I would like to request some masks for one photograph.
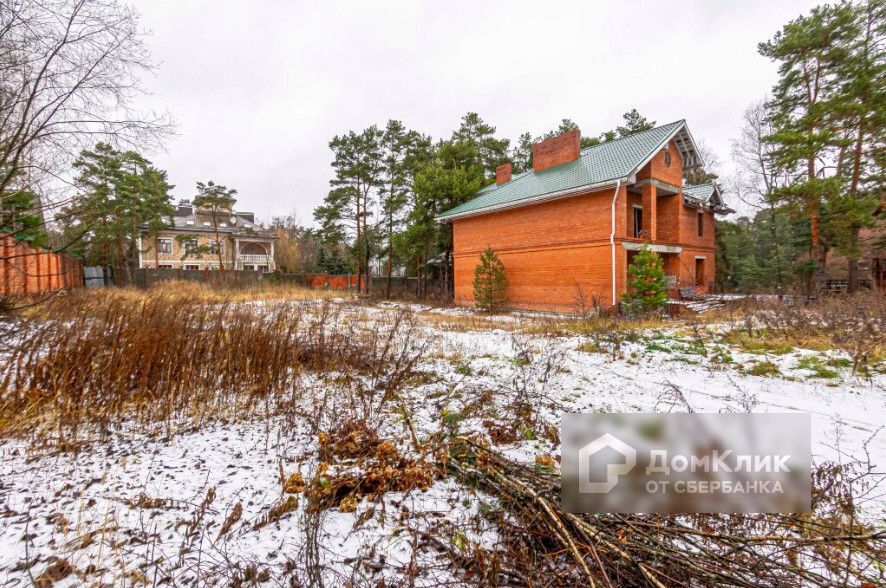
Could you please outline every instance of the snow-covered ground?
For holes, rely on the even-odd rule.
[[[327,583],[349,579],[360,586],[383,578],[394,581],[417,574],[417,586],[459,577],[422,541],[420,532],[443,518],[468,530],[450,541],[495,544],[495,530],[481,526],[476,515],[490,499],[443,476],[426,491],[390,492],[376,502],[363,498],[352,513],[333,508],[309,513],[304,496],[284,494],[281,479],[298,470],[309,481],[318,467],[317,440],[305,423],[274,418],[214,424],[166,438],[117,433],[110,440],[87,445],[75,453],[32,449],[25,440],[0,440],[0,586],[26,585],[48,569],[64,579],[57,585],[145,583],[199,584],[259,578],[265,573],[281,584],[289,574],[304,581],[310,564],[318,564]],[[545,426],[556,430],[563,412],[684,412],[806,412],[811,413],[815,462],[871,461],[874,472],[886,473],[886,380],[881,369],[867,379],[853,376],[837,353],[796,350],[781,355],[745,353],[733,346],[709,343],[703,351],[678,329],[643,332],[639,339],[623,342],[617,353],[593,347],[585,337],[529,334],[523,330],[535,316],[476,317],[465,309],[440,310],[409,304],[418,319],[419,338],[429,344],[416,369],[422,374],[404,391],[404,400],[420,441],[443,431],[488,436],[492,427],[513,421],[514,394],[531,399],[534,417],[515,439],[496,446],[511,457],[531,463],[539,456],[557,456],[560,448]],[[409,434],[398,408],[392,407],[377,424],[379,437],[393,441],[404,454],[410,451]],[[881,521],[886,511],[885,481],[859,498],[864,516]],[[377,320],[408,307],[397,303],[351,309],[354,320]],[[837,376],[821,378],[803,357],[830,363]],[[299,504],[268,523],[268,512],[292,495]],[[766,360],[778,369],[776,376],[751,375],[752,367]],[[221,530],[239,504],[243,512],[226,533]]]

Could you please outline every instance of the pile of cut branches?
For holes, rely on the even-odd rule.
[[[548,586],[573,585],[608,586],[760,586],[791,585],[829,586],[836,585],[877,586],[885,579],[882,564],[886,555],[886,532],[866,528],[850,517],[783,515],[679,515],[573,514],[560,511],[560,477],[543,468],[534,468],[514,462],[471,440],[460,438],[451,443],[446,465],[456,478],[495,497],[501,506],[484,514],[497,526],[501,541],[495,550],[473,545],[470,549],[452,547],[435,540],[461,566],[469,580],[476,583]]]

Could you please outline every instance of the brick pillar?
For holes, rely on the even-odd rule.
[[[657,240],[657,199],[656,186],[653,184],[649,184],[642,187],[641,190],[643,213],[643,222],[644,228],[648,233],[648,240],[653,241]]]

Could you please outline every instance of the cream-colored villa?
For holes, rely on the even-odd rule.
[[[139,245],[139,267],[146,268],[200,270],[219,270],[219,260],[216,247],[221,247],[222,256],[225,269],[271,272],[275,270],[274,259],[274,233],[256,225],[253,213],[231,211],[218,221],[218,232],[220,244],[216,244],[216,231],[211,213],[198,209],[188,200],[181,200],[178,204],[174,216],[168,219],[168,228],[151,237],[141,238]]]

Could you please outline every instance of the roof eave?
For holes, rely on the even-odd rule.
[[[485,207],[460,213],[439,215],[434,220],[440,222],[444,222],[506,210],[577,195],[602,190],[621,182],[626,183],[629,177],[622,177],[591,184],[582,185],[577,187],[519,200]]]

